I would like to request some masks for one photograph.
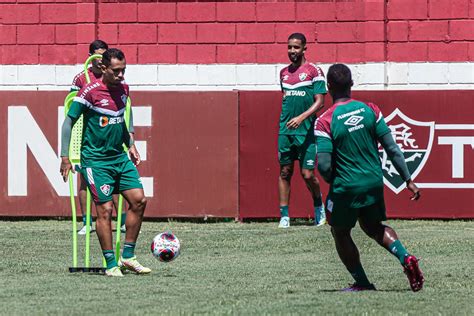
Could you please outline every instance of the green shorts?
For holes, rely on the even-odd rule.
[[[279,135],[278,140],[278,153],[279,161],[280,165],[287,165],[293,163],[294,160],[299,160],[301,169],[307,169],[312,170],[315,168],[316,150],[315,137],[311,134],[305,135]]]
[[[328,197],[326,204],[326,215],[330,226],[338,227],[343,228],[353,228],[359,218],[363,219],[364,221],[371,222],[380,222],[386,220],[386,210],[384,201],[383,197],[374,204],[358,208],[353,208],[347,207],[342,203],[338,203],[332,200]]]
[[[136,168],[130,160],[126,160],[126,161],[115,164],[90,167],[77,168],[79,172],[83,175],[89,189],[93,198],[94,202],[99,203],[107,202],[112,200],[112,195],[118,193],[131,189],[137,189],[135,188],[143,189],[139,173]]]

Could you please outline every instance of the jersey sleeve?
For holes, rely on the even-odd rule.
[[[327,92],[326,84],[326,80],[323,72],[321,68],[317,66],[313,65],[312,70],[313,93],[314,95],[321,94],[326,94]]]
[[[375,134],[377,138],[380,138],[386,134],[391,132],[387,125],[385,121],[382,113],[378,106],[372,103],[368,103],[369,108],[374,112],[376,119],[375,130]]]
[[[283,87],[283,73],[285,68],[284,68],[280,70],[279,77],[280,88],[282,92],[284,92]]]
[[[83,83],[81,79],[83,72],[81,72],[75,76],[73,80],[70,88],[70,92],[75,91],[79,91],[83,87]]]
[[[68,116],[69,116],[74,119],[76,119],[80,117],[82,113],[86,111],[87,108],[91,108],[92,106],[92,100],[91,96],[89,92],[84,93],[85,87],[78,92],[78,93],[76,97],[74,97],[73,102],[68,112]]]
[[[327,113],[323,113],[316,121],[315,126],[315,130],[314,132],[316,137],[317,153],[333,153],[332,135],[330,129],[330,121],[328,117]]]
[[[82,114],[85,110],[86,108],[82,103],[75,100],[74,100],[68,112],[68,116],[72,118],[73,119],[78,119]]]

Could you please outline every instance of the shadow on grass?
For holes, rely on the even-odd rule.
[[[402,293],[407,292],[411,292],[411,290],[407,289],[378,289],[375,291],[360,291],[363,292],[375,292],[373,293],[380,292],[390,292],[394,293],[395,292]],[[328,293],[333,293],[337,292],[344,293],[351,293],[342,291],[342,289],[321,289],[317,291],[319,292]]]

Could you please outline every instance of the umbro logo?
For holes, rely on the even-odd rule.
[[[108,106],[109,104],[109,100],[107,99],[103,99],[99,101],[102,107]]]
[[[354,126],[358,125],[364,118],[364,117],[356,115],[354,115],[350,117],[344,122],[345,125]]]

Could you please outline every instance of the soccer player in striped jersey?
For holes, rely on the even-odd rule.
[[[78,194],[80,207],[82,215],[83,226],[77,234],[82,235],[86,235],[86,217],[85,212],[87,201],[87,196],[85,180],[83,178],[80,174],[79,181],[79,192]],[[102,71],[100,67],[101,64],[99,59],[95,59],[91,61],[92,66],[87,69],[89,75],[90,81],[94,82],[102,78]],[[89,48],[89,56],[96,54],[102,55],[108,48],[108,43],[98,39],[90,43]],[[74,78],[69,92],[81,90],[87,83],[86,77],[84,71],[80,71]],[[131,110],[130,117],[129,132],[131,133],[130,137],[134,138],[133,116]],[[120,228],[122,232],[126,231],[125,223],[126,221],[126,211],[124,211],[122,215],[122,221],[120,224]],[[113,197],[114,204],[116,211],[118,208],[118,194],[114,194]],[[92,215],[90,224],[91,231],[93,231],[92,220]]]
[[[383,175],[378,150],[378,142],[383,147],[398,172],[406,182],[407,188],[412,194],[411,200],[419,200],[420,191],[412,180],[402,153],[395,142],[379,108],[374,104],[351,99],[351,88],[353,84],[350,69],[344,64],[335,64],[329,68],[327,76],[329,92],[333,99],[333,105],[319,117],[315,125],[315,134],[317,138],[317,146],[318,170],[330,187],[326,203],[328,218],[338,255],[356,282],[344,291],[376,290],[374,285],[370,283],[361,264],[358,250],[351,237],[351,230],[358,221],[361,228],[366,234],[394,255],[400,262],[407,276],[412,290],[417,291],[422,289],[424,279],[416,257],[409,254],[398,238],[395,231],[381,222],[387,219],[383,191]]]
[[[100,67],[100,60],[96,59],[91,61],[92,66],[88,68],[88,72],[91,82],[101,79],[102,75],[102,71]],[[103,54],[108,48],[107,43],[101,40],[95,40],[89,44],[89,56],[96,54]],[[87,84],[85,75],[84,71],[79,72],[74,78],[71,86],[69,91],[78,91]]]
[[[83,87],[74,99],[63,125],[62,130],[61,162],[60,171],[65,182],[72,167],[68,157],[72,127],[82,114],[84,118],[84,127],[81,151],[81,167],[78,169],[84,177],[95,202],[97,214],[96,229],[102,250],[107,263],[106,276],[123,276],[121,271],[126,269],[139,274],[146,274],[152,271],[148,268],[142,266],[137,260],[134,252],[146,205],[146,201],[140,177],[136,167],[140,162],[140,157],[126,126],[124,116],[129,90],[128,86],[123,82],[126,65],[125,57],[122,51],[113,48],[104,52],[101,67],[103,74],[102,78]],[[111,219],[113,207],[112,193],[121,193],[129,204],[129,209],[126,223],[127,227],[123,252],[119,261],[116,260],[112,246],[112,236]],[[123,144],[127,144],[130,160],[123,148]]]
[[[290,225],[289,208],[291,181],[294,169],[295,160],[299,161],[301,174],[312,197],[315,215],[315,224],[319,226],[326,223],[324,208],[318,179],[314,176],[316,149],[313,128],[317,112],[323,107],[326,90],[326,81],[322,70],[314,64],[308,62],[305,57],[306,45],[306,37],[300,33],[294,33],[288,37],[288,54],[291,64],[280,71],[280,81],[283,94],[282,108],[279,122],[278,149],[280,167],[279,186],[280,220],[279,227],[287,229]]]

